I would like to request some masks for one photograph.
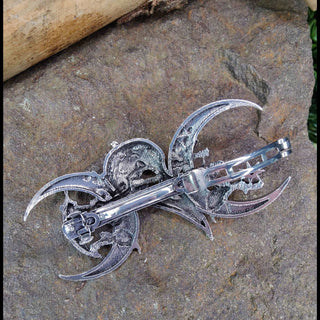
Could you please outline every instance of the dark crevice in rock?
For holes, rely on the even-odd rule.
[[[261,119],[261,113],[258,109],[257,111],[257,121],[256,126],[253,131],[254,131],[254,132],[260,139],[259,125],[260,127]]]
[[[268,144],[271,142],[269,141],[262,136],[260,132],[260,125],[262,120],[261,115],[261,111],[257,110],[256,113],[257,111],[257,121],[256,126],[253,130],[253,131],[257,136],[258,138],[263,140],[263,141]]]
[[[252,91],[262,104],[266,104],[271,89],[266,80],[264,80],[253,66],[245,62],[239,55],[229,49],[225,49],[220,52],[225,66],[231,74],[233,78],[242,83],[251,91]]]
[[[267,1],[263,0],[258,0],[251,4],[250,5],[254,7],[259,7],[262,9],[271,11],[276,13],[285,14],[301,14],[301,13],[306,7],[306,3],[303,1],[295,0],[291,1],[283,0],[271,0]]]
[[[137,18],[146,17],[156,14],[162,14],[167,13],[174,10],[180,9],[184,6],[188,4],[188,0],[150,0],[152,1],[147,1],[143,4],[141,5],[137,8],[123,16],[117,20],[117,24],[121,24],[129,22]]]

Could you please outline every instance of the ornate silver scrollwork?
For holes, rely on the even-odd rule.
[[[214,222],[214,217],[234,218],[252,214],[266,207],[278,198],[290,181],[290,176],[275,190],[268,195],[258,199],[240,202],[229,200],[229,196],[236,190],[246,192],[262,188],[264,184],[260,177],[265,167],[286,156],[291,153],[289,138],[283,138],[249,154],[227,162],[219,161],[206,166],[204,159],[210,154],[207,148],[194,154],[194,147],[199,133],[204,126],[217,115],[229,109],[247,106],[262,110],[260,106],[246,100],[222,100],[204,106],[193,113],[183,122],[176,132],[169,147],[168,160],[168,169],[166,165],[164,152],[155,144],[147,139],[134,139],[121,143],[113,142],[111,151],[106,156],[101,175],[94,172],[83,172],[64,175],[51,181],[38,191],[29,203],[24,216],[25,221],[35,205],[48,196],[58,192],[65,192],[65,199],[60,208],[62,215],[62,229],[65,236],[78,251],[91,257],[104,259],[95,267],[80,274],[68,276],[60,275],[62,279],[79,281],[95,279],[116,269],[125,261],[134,249],[141,250],[138,244],[139,220],[137,211],[150,206],[154,206],[177,214],[189,221],[205,232],[208,237],[213,240],[212,231],[205,215],[210,216]],[[81,205],[69,195],[69,191],[76,191],[90,195],[94,198]],[[203,158],[202,167],[194,168],[194,160],[198,158]],[[111,248],[104,258],[101,253],[101,248],[107,246]],[[271,150],[273,155],[269,156]]]

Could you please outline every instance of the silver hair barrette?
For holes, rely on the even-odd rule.
[[[35,205],[48,196],[60,192],[65,192],[65,199],[60,208],[62,215],[62,231],[71,244],[82,253],[91,257],[103,259],[100,263],[88,271],[75,275],[60,275],[61,279],[80,281],[94,279],[111,272],[123,264],[134,248],[141,252],[138,244],[139,222],[137,210],[151,206],[163,209],[179,215],[203,230],[209,238],[213,240],[212,232],[206,216],[227,218],[237,218],[252,214],[263,209],[278,198],[290,181],[290,176],[276,189],[266,196],[250,201],[233,201],[228,198],[236,190],[246,192],[264,187],[260,175],[265,167],[291,154],[289,138],[283,138],[247,155],[226,162],[220,161],[194,168],[194,158],[209,156],[208,148],[195,154],[194,147],[201,129],[212,119],[224,111],[239,107],[251,107],[262,110],[257,104],[248,101],[231,99],[214,102],[202,107],[190,115],[179,127],[170,143],[168,155],[168,166],[166,166],[164,152],[150,140],[137,138],[120,143],[112,142],[112,148],[106,156],[101,175],[94,172],[83,172],[64,175],[53,180],[40,189],[31,200],[24,215],[25,221]],[[70,190],[91,195],[91,200],[83,204],[71,197]],[[98,250],[106,246],[112,247],[104,258]]]

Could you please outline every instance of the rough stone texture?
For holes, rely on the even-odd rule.
[[[4,319],[202,319],[316,319],[316,153],[308,139],[306,123],[313,86],[311,45],[306,17],[307,9],[302,1],[193,1],[179,11],[118,26],[112,25],[5,83],[4,94]],[[38,204],[25,224],[21,218],[29,201],[39,188],[52,179],[66,173],[89,170],[101,171],[103,159],[113,140],[121,141],[136,137],[150,138],[166,152],[173,134],[185,117],[204,104],[226,98],[240,98],[257,102],[265,108],[261,114],[251,109],[235,110],[223,114],[206,126],[199,139],[199,149],[208,146],[211,151],[211,160],[228,160],[252,151],[280,137],[290,136],[293,154],[269,168],[264,176],[265,188],[252,196],[271,191],[290,174],[293,179],[281,198],[259,214],[236,220],[218,220],[216,224],[211,223],[215,239],[212,243],[195,227],[174,214],[154,209],[146,209],[140,212],[141,228],[139,240],[143,253],[134,252],[123,266],[111,274],[87,283],[66,282],[59,279],[58,273],[68,274],[86,270],[98,262],[80,254],[65,240],[60,228],[61,220],[58,208],[63,196],[55,195]]]

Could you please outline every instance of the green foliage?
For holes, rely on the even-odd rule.
[[[312,48],[313,64],[314,70],[315,84],[311,104],[309,111],[308,126],[309,138],[313,143],[317,143],[317,87],[317,11],[313,11],[309,9],[308,14],[308,22],[310,29],[310,36],[312,40]]]

